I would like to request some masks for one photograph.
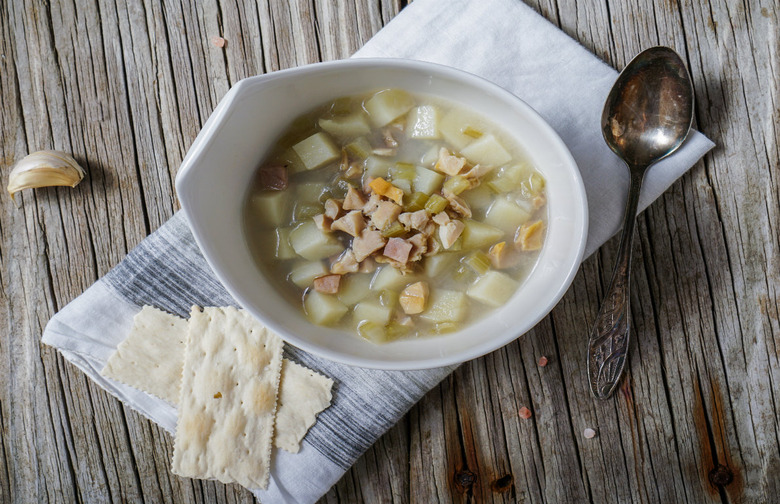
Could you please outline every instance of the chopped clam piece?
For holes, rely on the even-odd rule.
[[[466,159],[458,156],[452,155],[446,148],[442,147],[439,152],[439,157],[434,168],[438,171],[447,175],[454,176],[460,174],[466,164]]]
[[[341,203],[337,200],[332,199],[328,199],[325,203],[325,215],[330,218],[334,220],[338,218],[342,210]]]
[[[359,269],[359,264],[352,249],[348,249],[331,265],[330,272],[343,275],[349,273],[356,273]]]
[[[318,229],[322,231],[331,231],[332,224],[333,222],[331,218],[323,214],[319,214],[312,217]]]
[[[397,219],[403,209],[391,201],[381,201],[376,209],[371,216],[371,221],[377,229],[382,229],[391,222],[397,220]]]
[[[362,210],[366,203],[366,200],[362,193],[353,187],[350,186],[348,189],[342,205],[343,210],[347,211],[352,210]]]
[[[491,261],[493,268],[498,269],[503,269],[512,267],[516,265],[520,258],[514,248],[508,245],[504,240],[492,246],[488,251],[488,255]]]
[[[352,246],[352,250],[358,263],[362,261],[374,252],[384,247],[386,242],[386,240],[379,231],[364,229],[360,235],[353,240]]]
[[[366,226],[366,223],[361,211],[357,210],[353,210],[342,217],[334,221],[330,226],[331,230],[340,231],[345,232],[354,237],[358,237]]]
[[[445,249],[449,249],[461,235],[465,227],[462,222],[456,220],[450,222],[439,228],[439,237]]]
[[[405,313],[410,315],[420,313],[424,311],[429,292],[428,284],[426,282],[420,281],[406,287],[401,293],[399,300],[401,307]]]
[[[521,226],[517,233],[515,240],[515,244],[521,249],[525,251],[533,251],[538,250],[541,248],[544,236],[544,226],[543,221],[539,220],[529,224],[525,224]]]

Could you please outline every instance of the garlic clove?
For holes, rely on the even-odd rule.
[[[10,174],[7,189],[13,201],[15,193],[23,189],[54,186],[66,186],[75,187],[84,177],[85,171],[69,153],[51,150],[43,150],[31,153],[16,163]]]

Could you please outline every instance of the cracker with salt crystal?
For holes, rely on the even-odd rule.
[[[329,406],[332,398],[331,392],[333,380],[285,358],[283,364],[276,419],[275,446],[296,454],[299,450],[301,441],[311,427],[316,421],[316,415]]]
[[[179,317],[167,313],[151,306],[144,306],[134,318],[132,329],[126,339],[120,343],[116,351],[111,355],[101,374],[107,377],[147,392],[173,404],[178,402],[187,327],[187,321]]]
[[[172,469],[176,475],[205,479],[215,479],[225,483],[235,482],[252,489],[268,488],[271,448],[282,359],[282,340],[244,311],[229,307],[225,308],[209,307],[202,310],[194,307],[190,318],[179,402]]]

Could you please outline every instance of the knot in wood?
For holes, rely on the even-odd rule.
[[[730,468],[719,464],[718,466],[712,469],[709,473],[708,478],[711,483],[715,486],[721,487],[726,486],[733,482],[734,478],[734,474]]]
[[[513,477],[510,473],[495,480],[491,483],[491,488],[494,492],[501,493],[505,492],[511,489],[513,482]]]
[[[456,484],[461,487],[465,489],[469,488],[475,484],[477,480],[477,475],[473,472],[469,470],[460,470],[455,473],[454,478]]]

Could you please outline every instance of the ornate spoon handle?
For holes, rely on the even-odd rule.
[[[629,347],[630,321],[630,274],[633,238],[636,213],[644,170],[631,167],[631,180],[618,255],[611,281],[600,308],[588,341],[587,370],[592,395],[600,400],[609,398],[617,386],[623,371]]]

